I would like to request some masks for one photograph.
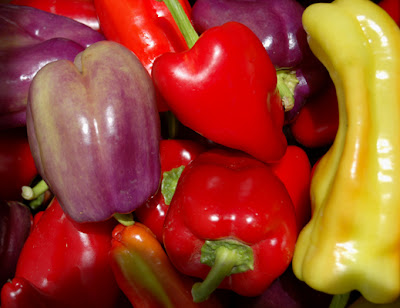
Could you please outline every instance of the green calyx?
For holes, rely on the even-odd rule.
[[[179,179],[185,167],[186,166],[182,166],[175,168],[172,169],[163,173],[163,179],[161,185],[161,192],[164,198],[166,206],[167,205],[169,205],[175,192],[176,187]]]
[[[285,69],[277,70],[277,87],[279,92],[282,99],[282,103],[285,111],[289,111],[289,110],[293,109],[295,101],[294,100],[294,92],[296,87],[299,82],[296,76],[296,73],[297,72]]]
[[[253,251],[251,247],[238,241],[231,239],[221,240],[211,241],[207,240],[201,249],[201,263],[209,265],[211,269],[204,281],[196,284],[192,287],[192,295],[194,302],[201,302],[207,299],[210,295],[220,284],[227,276],[243,272],[254,269],[254,258]]]

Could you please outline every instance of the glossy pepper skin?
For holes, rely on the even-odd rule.
[[[167,7],[162,1],[154,0],[129,0],[125,1],[103,0],[95,0],[95,6],[97,11],[101,29],[107,39],[118,42],[134,52],[150,74],[154,60],[163,53],[168,52],[179,52],[187,49],[187,45],[183,36],[180,31]],[[187,0],[179,0],[187,15],[191,16],[191,6]],[[160,96],[157,101],[159,112],[168,110],[167,106]]]
[[[56,61],[46,66],[35,76],[30,89],[27,114],[27,124],[29,143],[39,172],[59,201],[65,212],[77,222],[104,221],[116,213],[129,213],[145,202],[158,188],[160,177],[159,144],[160,138],[160,121],[156,105],[154,86],[146,70],[134,54],[127,48],[117,43],[109,41],[102,41],[92,45],[76,57],[74,63],[70,61]]]
[[[311,185],[311,195],[313,215],[309,223],[301,232],[297,242],[292,266],[297,277],[316,289],[330,294],[341,294],[356,289],[369,301],[375,303],[388,303],[394,301],[400,294],[400,230],[398,226],[400,215],[400,173],[398,169],[400,161],[400,141],[398,137],[400,112],[400,94],[398,90],[400,71],[400,30],[394,21],[378,5],[366,0],[336,0],[330,4],[314,4],[308,7],[303,16],[304,27],[310,36],[309,42],[312,50],[327,68],[336,87],[339,107],[339,128],[333,145],[317,164]]]
[[[287,142],[282,130],[284,119],[284,113],[281,100],[276,87],[277,79],[275,70],[262,44],[258,38],[248,27],[236,22],[232,22],[210,29],[201,35],[189,51],[178,53],[166,53],[157,58],[153,66],[152,74],[156,87],[164,98],[172,112],[181,123],[209,139],[225,146],[243,151],[265,162],[277,160],[283,156],[287,146]]]
[[[146,201],[143,205],[136,209],[134,213],[138,220],[148,227],[156,236],[158,240],[162,243],[162,237],[164,221],[168,210],[168,208],[180,174],[185,166],[189,164],[193,159],[206,149],[201,143],[191,140],[165,139],[160,141],[161,182],[157,192]]]
[[[5,308],[17,308],[32,307],[32,302],[42,308],[98,307],[114,308],[120,295],[120,291],[113,275],[108,254],[111,247],[111,233],[115,225],[115,220],[92,224],[79,224],[71,220],[62,210],[57,200],[55,198],[47,209],[36,217],[34,226],[31,233],[26,241],[19,258],[14,279],[4,285],[1,291],[1,305]]]
[[[23,201],[21,195],[21,187],[25,185],[29,185],[38,173],[29,145],[26,129],[25,127],[0,130],[0,199],[10,201]]]
[[[255,296],[261,294],[290,264],[297,234],[295,214],[292,202],[284,185],[267,165],[241,152],[214,149],[201,154],[186,167],[182,174],[171,202],[164,224],[164,246],[171,261],[179,271],[187,275],[205,279],[201,285],[195,284],[191,292],[195,301],[202,301],[216,288],[230,289],[243,296]],[[202,251],[211,248],[216,245],[214,252],[218,258],[210,251],[210,263],[204,259],[208,255]],[[233,260],[234,258],[218,259],[226,254],[233,254],[241,260]],[[220,269],[226,272],[219,272],[212,279],[209,273]],[[225,265],[218,269],[220,262]],[[224,249],[228,245],[228,252]],[[210,264],[214,263],[213,270]]]
[[[298,232],[304,227],[311,217],[311,203],[309,193],[311,178],[311,167],[309,159],[305,151],[300,147],[293,145],[289,145],[283,157],[277,162],[270,164],[271,169],[284,185],[290,196],[293,204],[296,216],[296,221]]]
[[[239,22],[249,27],[261,41],[278,73],[278,78],[282,78],[278,84],[285,83],[294,101],[286,105],[285,121],[290,122],[295,118],[310,96],[318,91],[329,77],[326,70],[309,49],[307,42],[307,36],[303,28],[301,19],[304,9],[302,5],[295,0],[257,0],[253,1],[241,0],[232,1],[228,0],[197,0],[193,6],[192,15],[193,25],[200,34],[213,27],[232,21]]]
[[[339,123],[338,101],[337,100],[336,89],[333,83],[329,82],[326,87],[317,94],[309,99],[307,103],[299,113],[298,117],[290,124],[290,131],[297,142],[306,147],[313,148],[328,146],[332,144],[336,136]]]
[[[100,33],[80,23],[68,18],[43,11],[35,8],[8,4],[0,4],[0,73],[1,77],[0,82],[0,129],[17,127],[26,125],[26,106],[29,87],[35,74],[46,64],[59,59],[73,60],[77,54],[93,43],[105,39]]]
[[[112,232],[112,247],[110,251],[111,265],[118,284],[121,289],[128,298],[134,307],[152,308],[160,307],[177,308],[182,307],[195,308],[222,307],[221,303],[215,296],[203,303],[194,303],[191,294],[191,288],[194,282],[193,278],[183,275],[174,268],[160,243],[150,229],[141,223],[136,222],[129,226],[117,225]]]
[[[100,28],[96,10],[94,4],[94,0],[13,0],[9,3],[16,5],[20,5],[32,7],[48,12],[59,15],[67,17],[75,20],[86,25],[94,30],[99,31]]]

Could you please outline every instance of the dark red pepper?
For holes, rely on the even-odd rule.
[[[300,112],[297,118],[290,126],[291,132],[293,136],[298,142],[306,147],[313,148],[330,145],[334,141],[338,127],[339,121],[338,101],[336,95],[336,90],[334,85],[331,81],[326,88],[310,99]]]
[[[26,241],[19,258],[14,279],[4,285],[1,291],[1,302],[2,308],[17,308],[32,307],[32,302],[39,304],[41,308],[87,308],[91,307],[114,308],[121,294],[112,272],[108,254],[111,247],[111,233],[115,225],[115,220],[90,224],[79,224],[68,218],[62,210],[57,200],[55,198],[47,209],[35,219],[36,224]]]
[[[214,149],[201,154],[186,167],[181,176],[167,214],[164,227],[164,246],[171,261],[179,271],[187,275],[206,279],[200,284],[193,285],[192,294],[195,301],[202,301],[217,288],[230,289],[243,296],[255,296],[261,294],[290,264],[297,236],[296,219],[293,205],[285,186],[273,172],[269,166],[241,152]]]
[[[11,4],[28,6],[32,7],[48,12],[55,14],[64,16],[73,19],[86,25],[97,31],[101,30],[100,29],[99,22],[93,0],[11,0]]]
[[[205,147],[200,143],[190,140],[165,139],[160,141],[160,154],[161,170],[162,174],[161,179],[161,185],[156,194],[150,197],[145,204],[135,210],[135,214],[138,220],[148,227],[156,236],[158,240],[162,243],[162,239],[163,225],[170,201],[171,196],[175,190],[176,184],[180,174],[184,167],[192,161],[196,156],[205,151]]]
[[[400,26],[400,1],[398,0],[383,0],[379,2],[379,4],[394,20],[397,24],[398,25]]]
[[[32,156],[28,141],[26,129],[24,126],[20,128],[15,128],[0,131],[0,199],[14,201],[22,201],[21,192],[22,186],[29,185],[38,173]]]

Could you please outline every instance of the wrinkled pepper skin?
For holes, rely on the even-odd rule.
[[[101,29],[107,39],[118,42],[134,52],[151,75],[153,63],[157,57],[166,52],[181,52],[188,48],[184,38],[167,7],[162,1],[154,0],[128,0],[124,1],[104,0],[95,0],[95,6],[97,11]],[[159,112],[167,111],[168,107],[162,97],[158,97],[157,102]],[[179,0],[187,15],[190,19],[191,13],[191,6],[187,0]]]
[[[17,201],[23,201],[21,194],[21,187],[25,185],[30,185],[33,179],[37,176],[38,172],[34,162],[28,141],[27,133],[25,127],[20,127],[4,130],[0,130],[0,200]]]
[[[129,213],[145,202],[158,188],[160,177],[159,143],[160,137],[160,121],[156,105],[154,87],[149,75],[135,55],[122,45],[109,41],[103,41],[94,44],[78,55],[74,62],[60,60],[49,64],[39,71],[31,85],[28,102],[27,119],[28,138],[39,173],[56,196],[67,215],[79,222],[99,221],[106,220],[115,213]]]
[[[397,135],[400,130],[400,94],[398,90],[400,71],[400,29],[379,5],[367,0],[336,0],[330,4],[317,3],[308,7],[303,16],[303,24],[310,37],[309,42],[311,49],[327,68],[336,87],[339,107],[339,128],[333,145],[317,164],[311,184],[311,195],[313,215],[310,221],[300,234],[293,259],[293,268],[297,277],[316,289],[326,293],[341,294],[356,289],[369,301],[375,303],[390,303],[400,295],[400,231],[398,224],[400,217],[400,140]]]
[[[13,0],[9,3],[16,5],[21,5],[33,7],[44,11],[63,16],[73,19],[97,31],[99,31],[100,28],[96,10],[94,4],[94,0]]]
[[[191,288],[194,282],[193,278],[183,275],[174,268],[160,243],[150,229],[138,222],[130,226],[117,225],[112,232],[112,247],[110,251],[112,268],[118,284],[121,289],[128,298],[134,307],[153,308],[159,307],[174,308],[186,307],[189,308],[202,308],[223,307],[221,303],[215,295],[207,301],[200,303],[194,303],[191,294]]]
[[[301,4],[294,0],[257,0],[253,1],[241,0],[232,1],[228,0],[197,0],[193,6],[192,15],[193,25],[200,34],[212,27],[219,26],[227,22],[234,21],[239,22],[249,27],[261,41],[276,69],[294,73],[297,83],[293,88],[294,104],[293,108],[285,112],[285,122],[290,122],[295,118],[310,96],[317,92],[328,79],[327,71],[311,52],[308,46],[306,33],[303,28],[301,19],[304,9]]]
[[[31,230],[33,219],[30,209],[22,203],[14,201],[0,201],[0,281],[0,287],[9,279],[12,279],[14,276],[18,258],[25,242]]]
[[[214,149],[200,154],[184,169],[171,202],[164,224],[164,246],[171,261],[179,271],[187,275],[205,279],[211,269],[210,265],[201,262],[202,248],[207,240],[214,242],[221,240],[234,240],[250,248],[253,253],[253,269],[224,276],[217,288],[228,289],[245,296],[258,296],[290,265],[297,234],[295,214],[292,202],[284,185],[267,165],[241,152]]]
[[[9,308],[14,307],[25,308],[14,303],[26,302],[28,298],[32,301],[27,307],[31,307],[32,302],[40,302],[42,308],[69,308],[73,307],[77,308],[102,307],[114,308],[121,294],[113,275],[108,254],[111,247],[111,233],[116,224],[114,220],[93,224],[79,224],[71,220],[62,210],[57,200],[55,198],[47,209],[36,218],[32,231],[26,241],[19,258],[14,279],[4,285],[1,291],[1,304],[3,308]]]
[[[86,26],[69,18],[49,13],[35,8],[8,4],[0,4],[0,73],[2,77],[0,81],[0,129],[17,127],[26,125],[26,108],[28,92],[31,81],[38,71],[46,64],[59,59],[73,60],[77,54],[93,43],[105,39],[101,34]]]
[[[231,22],[218,27],[210,29],[202,34],[191,49],[185,52],[177,53],[165,53],[156,59],[153,66],[152,74],[156,87],[165,99],[171,111],[182,124],[190,128],[206,138],[225,146],[243,151],[265,162],[279,160],[283,155],[287,146],[287,141],[282,131],[284,120],[284,113],[281,100],[276,87],[277,82],[276,71],[270,60],[266,51],[258,38],[248,27],[236,22]]]
[[[143,205],[136,209],[134,213],[138,220],[148,227],[156,236],[158,240],[162,243],[162,237],[164,221],[168,210],[169,202],[166,201],[163,191],[164,172],[171,172],[173,169],[187,166],[191,161],[206,149],[201,143],[191,140],[165,139],[160,141],[161,180],[159,188],[156,193],[147,200]],[[167,190],[170,191],[171,187]]]

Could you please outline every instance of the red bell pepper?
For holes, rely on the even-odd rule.
[[[22,201],[21,192],[22,186],[29,185],[38,173],[30,149],[27,136],[26,127],[16,128],[0,131],[0,199],[14,201]]]
[[[289,145],[282,159],[279,161],[270,165],[273,171],[284,184],[292,200],[295,209],[298,232],[304,227],[311,217],[311,203],[309,191],[311,180],[311,165],[308,157],[305,151],[300,147],[293,145]]]
[[[271,284],[273,280],[283,273],[291,261],[297,234],[295,212],[291,199],[284,185],[272,171],[269,166],[241,152],[215,149],[201,154],[186,167],[182,174],[171,202],[164,224],[164,246],[171,261],[179,271],[187,275],[205,279],[202,283],[194,285],[192,291],[194,301],[199,302],[205,299],[217,288],[229,289],[243,296],[255,296],[260,294]]]
[[[383,0],[379,2],[379,6],[381,6],[394,20],[397,24],[398,25],[400,26],[400,1],[398,0]]]
[[[152,308],[153,307],[163,307],[178,308],[183,307],[187,308],[202,307],[206,308],[217,307],[223,307],[217,297],[212,297],[208,301],[198,304],[193,302],[191,294],[191,288],[194,282],[192,278],[181,274],[172,265],[161,245],[149,228],[140,223],[136,223],[130,226],[117,225],[113,232],[112,247],[110,252],[112,268],[117,281],[121,289],[134,307]]]
[[[99,22],[93,0],[13,0],[9,3],[16,5],[21,5],[33,7],[41,10],[55,14],[64,16],[73,19],[86,25],[97,31],[101,30],[100,29]]]
[[[94,0],[100,22],[100,26],[102,31],[108,40],[116,41],[133,51],[148,71],[150,75],[154,60],[163,53],[172,51],[179,52],[188,49],[185,40],[167,7],[163,2],[156,0],[127,0],[123,1],[107,0]],[[179,0],[187,15],[191,16],[191,6],[188,0]],[[160,96],[158,102],[159,111],[169,110]]]
[[[265,162],[277,160],[281,158],[286,150],[287,142],[282,130],[284,119],[284,112],[281,99],[277,90],[277,79],[276,72],[264,47],[259,39],[248,27],[236,22],[229,22],[221,26],[212,28],[206,31],[198,38],[189,21],[183,14],[179,14],[184,17],[176,21],[182,29],[189,29],[190,34],[185,34],[190,50],[179,53],[165,53],[155,60],[152,71],[153,79],[157,88],[166,101],[170,109],[181,123],[211,140],[222,145],[244,151]]]
[[[168,207],[180,175],[184,167],[189,164],[192,160],[202,152],[205,151],[205,147],[200,143],[190,140],[184,140],[166,139],[160,141],[160,154],[161,170],[162,174],[161,179],[161,185],[155,195],[151,196],[142,206],[135,210],[135,214],[138,220],[148,227],[156,236],[158,240],[162,243],[162,238],[163,226]]]
[[[334,85],[331,81],[324,90],[311,98],[303,108],[294,122],[290,125],[290,129],[293,136],[298,142],[306,147],[313,148],[330,145],[334,141],[338,127],[339,121],[339,117],[338,104],[336,94],[336,90]]]
[[[79,224],[73,221],[65,215],[56,199],[54,199],[47,209],[34,219],[34,226],[24,245],[19,258],[14,279],[4,285],[1,291],[1,308],[17,308],[32,307],[32,301],[42,308],[68,308],[91,307],[114,308],[121,294],[112,272],[108,254],[111,247],[111,233],[115,225],[115,220],[110,220],[93,224]]]

